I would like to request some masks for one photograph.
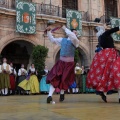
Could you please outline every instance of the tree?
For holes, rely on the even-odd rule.
[[[45,61],[48,54],[48,48],[45,47],[40,45],[38,45],[34,47],[32,53],[33,62],[35,66],[35,67],[37,70],[38,74],[38,78],[41,78],[41,76],[43,72],[45,65]]]

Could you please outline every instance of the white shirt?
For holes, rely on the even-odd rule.
[[[18,75],[19,76],[23,75],[22,74],[23,71],[26,75],[27,73],[27,71],[23,68],[21,68],[20,70],[19,68]]]
[[[68,38],[68,40],[72,40],[71,41],[75,47],[78,47],[79,45],[79,41],[75,34],[68,29],[64,26],[62,28],[64,29],[66,34],[67,34]],[[61,46],[61,42],[63,38],[62,37],[58,38],[54,38],[51,32],[52,31],[48,31],[47,33],[48,37],[51,42],[56,44],[60,46]]]
[[[0,73],[2,73],[2,71],[1,67],[3,64],[3,70],[4,68],[6,71],[6,68],[8,64],[7,63],[3,63],[2,65],[0,65]],[[10,65],[9,64],[9,69],[10,73],[12,73]]]
[[[35,68],[30,67],[29,70],[30,68],[31,72],[35,72]]]
[[[15,69],[14,68],[10,66],[11,67],[11,71],[13,71],[13,74],[16,75],[17,73]],[[14,69],[14,71],[12,70]]]

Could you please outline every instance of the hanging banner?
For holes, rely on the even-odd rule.
[[[78,33],[79,36],[81,36],[82,32],[82,16],[81,12],[75,10],[67,9],[66,10],[66,15],[67,23],[67,27],[70,29],[76,29]]]
[[[111,22],[111,26],[112,28],[120,26],[120,18],[114,18],[112,17],[110,18]],[[112,34],[113,39],[116,41],[120,41],[120,31],[117,32]]]
[[[24,33],[29,34],[35,34],[36,30],[36,4],[34,3],[27,2],[19,0],[16,0],[16,32]]]

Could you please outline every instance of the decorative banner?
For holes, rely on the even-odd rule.
[[[79,36],[81,36],[82,32],[82,22],[81,18],[82,20],[82,16],[81,12],[74,10],[66,9],[66,15],[67,23],[67,27],[70,29],[76,29],[77,31]]]
[[[110,20],[111,18],[111,26],[112,28],[120,26],[120,18],[115,18],[111,17]],[[120,31],[117,32],[112,34],[113,39],[116,41],[120,41]]]
[[[35,34],[36,30],[36,7],[35,3],[26,2],[18,0],[16,2],[16,32],[31,34]]]

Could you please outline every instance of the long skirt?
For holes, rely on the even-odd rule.
[[[114,84],[114,88],[112,88],[116,90],[120,89],[120,57],[118,57],[113,66],[112,73],[114,74],[112,75],[114,80],[112,84]]]
[[[113,89],[114,87],[114,81],[113,74],[113,70],[112,70],[117,58],[118,57],[117,52],[114,48],[107,48],[105,49],[104,49],[97,53],[96,54],[94,58],[90,67],[90,71],[88,72],[87,79],[87,88],[92,88],[97,90],[98,91],[103,92],[107,92]]]
[[[46,76],[43,76],[40,82],[40,91],[43,92],[49,92],[50,86],[50,84],[46,84]]]
[[[10,77],[10,82],[11,88],[9,89],[14,90],[15,90],[16,85],[15,87],[16,83],[15,85],[15,75],[11,74]]]
[[[39,93],[39,84],[38,79],[36,75],[31,75],[29,80],[26,79],[24,80],[20,83],[19,84],[18,86],[23,89],[26,90],[28,90],[32,93]]]
[[[23,90],[23,89],[19,87],[19,83],[20,83],[26,79],[26,76],[24,75],[22,75],[18,77],[17,86],[17,90]]]
[[[75,79],[74,69],[75,65],[74,62],[66,62],[59,60],[53,67],[49,73],[48,73],[46,82],[48,83],[46,84],[51,84],[55,87],[53,88],[57,88],[67,90],[74,81]]]
[[[5,73],[0,73],[0,89],[8,88],[12,87],[10,85],[10,81],[9,74]]]
[[[73,83],[69,88],[76,88],[77,86],[75,80]]]

